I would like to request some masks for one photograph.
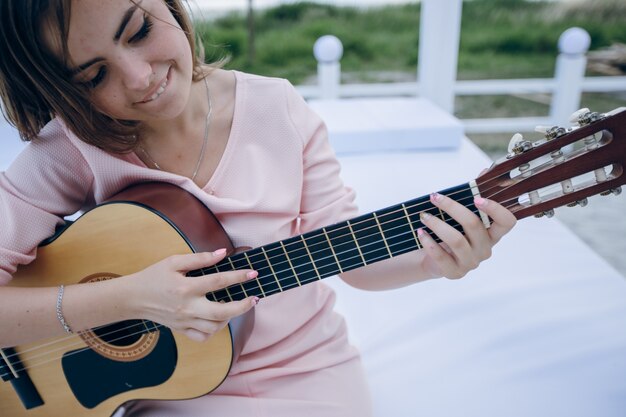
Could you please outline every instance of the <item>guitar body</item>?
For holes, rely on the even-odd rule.
[[[107,331],[100,331],[103,337],[91,331],[68,337],[36,342],[14,348],[45,405],[26,410],[10,382],[0,383],[0,416],[109,416],[124,402],[137,399],[180,399],[197,397],[212,391],[225,379],[233,359],[233,342],[229,326],[204,343],[197,343],[161,327],[152,332],[107,340]],[[107,203],[88,212],[38,250],[37,261],[20,269],[11,284],[17,286],[40,287],[108,279],[136,272],[168,256],[224,247],[233,250],[230,241],[219,224],[205,206],[188,193],[172,185],[151,183],[136,186],[116,196],[115,200],[127,200],[148,205],[158,212],[139,204],[124,202]],[[142,328],[151,324],[140,322],[126,325]],[[189,240],[201,236],[206,239],[194,242]]]

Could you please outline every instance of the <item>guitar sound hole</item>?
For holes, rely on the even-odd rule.
[[[129,320],[111,324],[94,330],[95,335],[105,342],[111,345],[120,347],[129,346],[137,342],[146,331],[144,320]]]

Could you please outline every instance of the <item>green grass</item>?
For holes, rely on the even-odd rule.
[[[255,15],[256,37],[256,60],[248,63],[246,20],[242,13],[234,13],[212,21],[196,23],[210,60],[225,56],[231,57],[228,67],[270,76],[284,77],[298,85],[315,74],[317,65],[312,53],[313,44],[318,37],[331,33],[340,38],[344,46],[342,70],[350,74],[350,80],[359,81],[359,74],[366,78],[375,71],[393,71],[415,74],[418,54],[420,6],[416,4],[359,9],[302,2],[257,11]],[[595,0],[573,6],[569,4],[515,0],[474,0],[464,2],[458,70],[460,79],[549,77],[553,74],[558,38],[565,29],[574,26],[583,27],[592,35],[592,51],[619,42],[626,43],[626,3],[622,0]]]
[[[287,78],[294,84],[310,83],[316,73],[317,64],[312,53],[313,43],[322,35],[331,34],[340,38],[345,49],[341,63],[344,82],[377,82],[398,79],[415,79],[418,55],[420,10],[419,4],[380,7],[364,9],[337,7],[306,2],[300,2],[258,11],[255,16],[256,36],[256,60],[248,63],[246,16],[234,13],[216,20],[196,23],[205,45],[209,60],[230,56],[227,67],[264,75]],[[464,2],[458,68],[458,79],[540,78],[553,76],[559,36],[569,27],[578,26],[588,31],[592,37],[591,50],[626,42],[626,0],[592,0],[582,3],[528,2],[521,0],[474,0]],[[519,97],[500,95],[496,96],[461,96],[456,98],[455,115],[460,118],[544,116],[549,112],[549,96],[539,95]],[[584,94],[581,104],[597,111],[606,111],[626,104],[626,96],[617,94]],[[471,139],[493,156],[503,155],[511,134],[487,135],[471,135]]]

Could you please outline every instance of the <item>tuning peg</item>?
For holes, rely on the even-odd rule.
[[[508,146],[508,151],[509,153],[513,151],[513,150],[517,145],[518,143],[523,141],[523,135],[519,133],[515,133],[511,138],[509,143]]]
[[[607,116],[601,113],[595,112],[591,112],[588,108],[583,108],[573,113],[570,118],[570,121],[580,126],[584,126],[600,120]]]
[[[512,136],[508,146],[508,151],[507,158],[511,158],[517,155],[532,149],[533,145],[530,141],[526,141],[520,133],[517,133]]]
[[[583,207],[587,206],[588,202],[588,200],[589,199],[585,198],[581,200],[580,200],[567,204],[567,207],[574,207],[578,205],[578,206]]]
[[[583,116],[590,112],[591,111],[587,108],[582,108],[572,113],[572,114],[569,119],[570,122],[574,124],[579,124],[579,122],[581,118],[581,116]]]
[[[544,135],[548,141],[554,139],[563,135],[567,133],[567,131],[565,128],[557,126],[548,126],[540,125],[535,127],[535,131],[544,134]]]
[[[545,217],[543,216],[550,218],[554,216],[554,214],[555,214],[553,209],[547,211],[535,214],[534,217],[538,218]]]
[[[620,187],[616,187],[618,188],[608,190],[601,193],[599,194],[602,196],[607,196],[612,194],[616,195],[616,196],[621,194],[622,190],[622,188]]]

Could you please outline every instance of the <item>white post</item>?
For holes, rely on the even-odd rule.
[[[454,85],[456,81],[461,22],[462,0],[422,0],[421,5],[420,28],[418,67],[419,95],[430,100],[448,113],[452,113],[454,109]]]
[[[585,30],[577,27],[573,27],[563,32],[560,37],[558,42],[559,52],[557,59],[555,73],[555,90],[553,93],[551,104],[551,112],[550,116],[552,121],[555,125],[568,126],[571,124],[569,119],[573,112],[579,109],[587,60],[585,55],[590,45],[590,36]]]
[[[318,62],[318,83],[320,90],[320,98],[325,99],[333,99],[339,97],[339,89],[341,73],[340,62],[343,52],[343,46],[340,40],[336,37],[332,35],[326,35],[318,38],[314,45],[314,55]]]

